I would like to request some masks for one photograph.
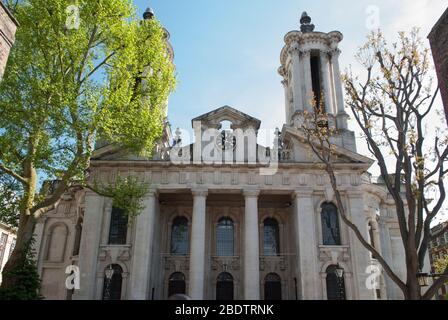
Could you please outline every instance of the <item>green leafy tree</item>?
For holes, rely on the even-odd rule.
[[[0,173],[0,222],[10,226],[17,228],[20,214],[19,210],[20,202],[20,195],[22,191],[21,184],[14,179],[8,175]]]
[[[63,193],[74,185],[85,185],[94,141],[100,139],[117,145],[135,154],[149,155],[156,140],[161,136],[167,99],[175,85],[174,67],[166,39],[166,32],[155,18],[142,20],[137,18],[134,5],[128,0],[24,0],[10,5],[20,25],[0,89],[0,172],[14,179],[21,186],[17,244],[5,268],[2,288],[10,288],[19,285],[20,277],[15,276],[13,271],[25,263],[26,249],[32,238],[35,223],[41,216],[55,207]],[[38,183],[40,177],[60,180],[52,195],[39,194]]]

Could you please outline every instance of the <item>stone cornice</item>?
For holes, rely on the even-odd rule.
[[[203,164],[205,163],[197,164],[192,163],[186,164],[174,164],[169,161],[160,161],[156,160],[152,161],[148,160],[91,160],[91,170],[99,169],[122,168],[127,170],[132,169],[132,171],[136,171],[136,169],[158,168],[163,169],[171,168],[174,170],[179,170],[183,171],[188,170],[202,171],[210,169],[243,169],[246,171],[257,170],[261,168],[267,168],[267,165],[257,164],[237,163],[227,164],[223,163],[219,164]],[[319,166],[320,165],[313,162],[285,162],[277,164],[279,169],[299,169],[323,171]],[[364,170],[366,166],[366,163],[349,163],[341,162],[339,163],[334,163],[336,170]]]
[[[291,50],[300,50],[306,45],[313,45],[311,46],[319,45],[327,48],[327,51],[337,50],[338,45],[343,39],[343,35],[338,31],[334,31],[327,33],[319,32],[315,32],[303,33],[299,31],[295,30],[287,33],[284,38],[285,45],[281,52],[281,64],[284,68],[286,65],[287,57],[291,54]]]

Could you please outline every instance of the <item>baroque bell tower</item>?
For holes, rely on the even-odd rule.
[[[307,13],[303,12],[300,21],[300,31],[296,30],[288,32],[284,37],[285,45],[281,52],[281,66],[278,73],[284,78],[282,82],[285,92],[285,103],[286,125],[298,128],[302,122],[304,112],[314,112],[313,102],[322,107],[328,115],[329,125],[336,128],[338,133],[334,138],[334,143],[355,152],[356,150],[354,133],[347,128],[348,115],[345,111],[342,83],[340,75],[339,58],[341,52],[338,47],[343,38],[342,34],[337,31],[326,33],[314,31],[315,27]]]

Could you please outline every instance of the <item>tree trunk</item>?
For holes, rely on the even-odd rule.
[[[407,291],[405,294],[405,299],[408,300],[420,300],[422,299],[420,286],[418,282],[418,279],[414,276],[411,280],[411,278],[408,279],[407,286]]]
[[[20,222],[20,227],[17,236],[17,240],[16,245],[10,257],[4,267],[2,273],[2,280],[1,289],[10,289],[16,286],[19,280],[16,276],[9,273],[12,271],[21,265],[22,265],[26,257],[33,236],[35,224],[35,218],[31,215],[25,215],[25,212],[22,212]]]

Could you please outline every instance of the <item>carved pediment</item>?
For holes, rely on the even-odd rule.
[[[255,118],[233,108],[229,106],[224,106],[222,107],[202,115],[193,119],[192,122],[193,126],[195,122],[201,122],[203,128],[211,128],[220,129],[220,124],[224,121],[228,121],[232,123],[232,129],[244,128],[251,128],[255,130],[260,129],[261,121]]]
[[[297,129],[289,127],[285,127],[282,134],[284,138],[292,142],[292,148],[295,150],[296,156],[295,162],[320,162],[313,152],[308,144],[307,138],[303,132]],[[342,147],[335,144],[332,146],[334,147],[333,154],[335,163],[344,164],[354,164],[365,165],[368,169],[374,162],[374,160]],[[301,159],[297,159],[297,153],[302,155]],[[319,144],[315,144],[315,148],[319,148]]]

